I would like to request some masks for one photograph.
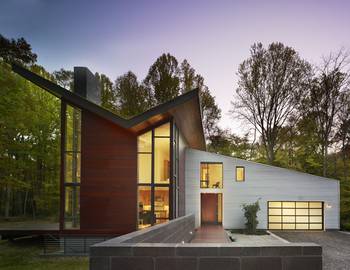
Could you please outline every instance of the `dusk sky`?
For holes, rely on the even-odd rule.
[[[236,86],[238,65],[249,56],[249,48],[255,42],[261,42],[265,45],[275,41],[280,41],[295,48],[302,57],[317,65],[322,56],[343,48],[350,49],[350,1],[306,1],[159,1],[55,1],[33,0],[13,0],[0,3],[0,33],[9,38],[24,37],[32,46],[34,52],[38,54],[38,63],[51,72],[60,68],[71,69],[75,66],[86,66],[92,71],[106,74],[114,81],[116,77],[130,70],[136,73],[140,81],[144,78],[151,64],[164,52],[169,52],[180,61],[186,58],[198,73],[202,75],[222,110],[221,127],[231,128],[234,133],[242,134],[246,128],[228,115]]]

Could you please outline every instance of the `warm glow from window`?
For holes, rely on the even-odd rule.
[[[236,167],[236,180],[237,182],[241,182],[245,181],[245,168],[243,167]]]
[[[151,176],[152,160],[152,156],[153,155],[145,153],[147,154],[138,154],[138,183],[149,184],[151,183]]]
[[[138,191],[138,203],[139,223],[139,228],[144,228],[151,225],[154,220],[154,215],[152,214],[151,207],[151,187],[147,186],[139,186]]]
[[[170,179],[170,139],[168,138],[159,138],[157,137],[153,140],[155,141],[154,152],[155,150],[154,157],[155,158],[154,165],[155,166],[154,171],[155,183],[169,183]]]
[[[166,137],[170,137],[170,124],[169,122],[160,126],[155,129],[155,136]]]
[[[170,149],[171,145],[170,130],[171,124],[168,122],[145,133],[138,136],[138,209],[139,217],[138,228],[140,229],[169,220],[172,211],[169,198],[170,184],[172,179],[170,174],[171,162]],[[154,198],[152,199],[152,194],[154,194]]]
[[[323,206],[322,202],[308,202],[276,201],[274,202],[268,202],[268,228],[272,230],[272,229],[295,230],[321,230],[323,227]]]
[[[138,152],[141,153],[151,153],[152,151],[152,132],[150,131],[148,132],[146,132],[146,133],[139,136],[138,137]]]
[[[222,188],[223,186],[223,167],[222,163],[201,163],[201,168],[200,166],[201,171],[200,180],[200,187],[203,188]]]

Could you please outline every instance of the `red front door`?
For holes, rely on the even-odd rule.
[[[212,194],[206,193],[208,194],[203,193],[202,195],[201,193],[201,223],[204,224],[218,224],[218,194]]]

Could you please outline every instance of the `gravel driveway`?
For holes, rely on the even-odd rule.
[[[322,246],[323,248],[323,270],[350,270],[350,234],[347,234],[335,231],[330,232],[272,232],[275,234],[291,242],[313,242]]]

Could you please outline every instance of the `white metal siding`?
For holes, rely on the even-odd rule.
[[[196,220],[196,226],[200,226],[200,193],[212,192],[217,193],[223,193],[223,226],[226,228],[244,228],[245,221],[241,207],[242,203],[252,203],[259,199],[261,210],[258,214],[259,223],[257,227],[267,229],[267,201],[322,201],[325,203],[325,229],[339,229],[339,183],[337,180],[315,176],[308,174],[281,168],[257,163],[197,150],[186,148],[186,159],[185,174],[186,214],[194,213]],[[200,189],[200,162],[223,162],[223,189]],[[235,182],[235,166],[245,166],[245,182]],[[326,205],[330,205],[332,207],[327,209]]]

